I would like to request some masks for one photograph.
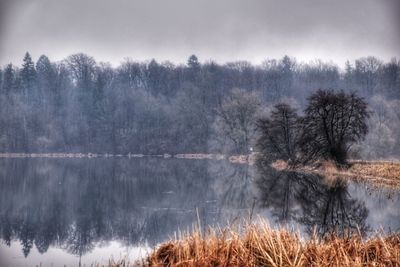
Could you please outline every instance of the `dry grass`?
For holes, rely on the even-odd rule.
[[[147,265],[147,264],[144,259],[140,260],[133,261],[133,262],[128,259],[124,259],[116,260],[112,259],[106,264],[101,264],[95,263],[88,265],[81,265],[79,266],[86,267],[142,267]]]
[[[323,162],[318,162],[312,165],[300,167],[296,169],[297,171],[315,173],[319,174],[330,180],[337,177],[346,178],[359,182],[367,183],[370,185],[377,187],[384,187],[397,190],[400,190],[400,162],[371,161],[350,161],[350,166],[339,168],[331,161],[325,161]],[[274,162],[271,166],[279,170],[282,168],[276,168],[275,164]],[[280,166],[284,166],[281,163]]]
[[[366,161],[353,161],[348,169],[342,169],[337,171],[337,174],[354,180],[360,182],[364,182],[374,186],[380,187],[384,187],[400,190],[400,164],[392,162]]]
[[[390,179],[395,179],[400,181],[400,163],[390,162],[382,162],[354,161],[349,169],[349,171],[352,173],[360,175],[373,176],[385,178]]]
[[[289,168],[289,166],[287,162],[282,160],[278,160],[274,162],[270,165],[275,169],[280,171],[285,170]]]
[[[366,241],[356,235],[351,238],[343,239],[333,235],[326,239],[322,240],[315,238],[304,241],[297,235],[285,230],[273,230],[264,221],[256,225],[252,224],[246,226],[242,235],[231,229],[210,230],[204,237],[199,230],[191,234],[183,234],[181,238],[169,241],[161,245],[149,255],[146,265],[151,266],[253,266],[382,266],[400,266],[400,235],[393,235],[382,238],[377,236]]]
[[[233,155],[228,158],[228,159],[231,163],[238,164],[245,164],[254,165],[256,158],[256,153],[250,153],[252,154],[237,155]]]

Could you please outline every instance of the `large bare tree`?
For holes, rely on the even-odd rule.
[[[331,90],[319,90],[308,99],[308,106],[305,110],[304,125],[304,133],[302,139],[303,150],[306,160],[316,157],[320,157],[333,160],[340,164],[346,163],[348,151],[355,142],[364,138],[368,131],[367,122],[369,115],[366,102],[354,93],[335,92]]]

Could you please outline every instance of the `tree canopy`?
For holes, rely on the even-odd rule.
[[[304,146],[303,151],[307,154],[312,153],[327,159],[331,159],[339,163],[346,163],[348,152],[351,146],[356,142],[362,140],[368,132],[367,121],[369,114],[367,110],[367,103],[361,98],[354,93],[335,92],[331,90],[319,90],[310,96],[308,105],[305,111],[305,116],[303,120],[304,134],[302,141]]]
[[[367,103],[361,98],[354,93],[346,93],[342,91],[336,92],[332,90],[319,90],[308,97],[308,104],[304,111],[304,116],[299,116],[293,108],[286,104],[276,104],[269,117],[259,119],[258,124],[260,132],[260,136],[257,143],[262,155],[265,159],[274,160],[281,159],[293,164],[301,162],[304,163],[318,159],[327,159],[332,160],[340,164],[346,163],[350,147],[365,137],[368,132],[367,120],[370,114],[367,109]]]

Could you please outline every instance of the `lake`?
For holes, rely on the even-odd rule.
[[[400,193],[388,190],[378,189],[344,180],[310,174],[277,171],[269,167],[258,168],[254,166],[233,164],[228,161],[144,158],[140,159],[116,158],[70,158],[66,159],[24,158],[12,159],[2,158],[0,164],[0,266],[69,266],[88,265],[95,263],[106,264],[111,257],[116,259],[127,258],[133,260],[143,256],[153,247],[175,235],[178,230],[190,230],[194,224],[205,229],[208,225],[215,226],[235,225],[242,220],[265,218],[274,227],[281,225],[309,235],[313,232],[323,236],[333,230],[344,235],[355,230],[366,236],[382,231],[388,232],[400,230]]]

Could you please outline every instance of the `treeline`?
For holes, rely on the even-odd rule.
[[[285,100],[303,107],[309,94],[321,88],[349,91],[357,91],[359,95],[378,104],[389,99],[390,104],[400,98],[400,61],[393,59],[388,63],[372,57],[361,58],[353,63],[347,62],[344,70],[336,65],[318,60],[308,64],[299,62],[287,56],[279,60],[268,60],[257,66],[244,61],[228,63],[222,65],[211,61],[202,63],[194,55],[189,58],[186,65],[175,65],[169,62],[158,63],[155,59],[148,62],[123,61],[117,68],[107,63],[97,62],[90,56],[83,54],[75,54],[59,62],[51,62],[44,54],[35,62],[27,52],[21,66],[9,64],[0,70],[0,152],[83,152],[112,153],[187,153],[225,151],[233,153],[247,152],[252,142],[252,132],[247,129],[253,127],[241,122],[241,109],[235,109],[236,100],[248,95],[247,104],[262,108],[250,109],[251,115],[264,112],[266,107]],[[236,128],[238,122],[243,129],[239,137],[233,135],[229,143],[224,140],[231,127]],[[382,132],[393,135],[384,142],[397,142],[396,136],[390,122]],[[224,116],[228,113],[236,117],[235,124],[231,125],[229,116]],[[396,113],[389,108],[390,117]],[[387,123],[380,116],[380,123]],[[376,138],[370,142],[372,147]]]

